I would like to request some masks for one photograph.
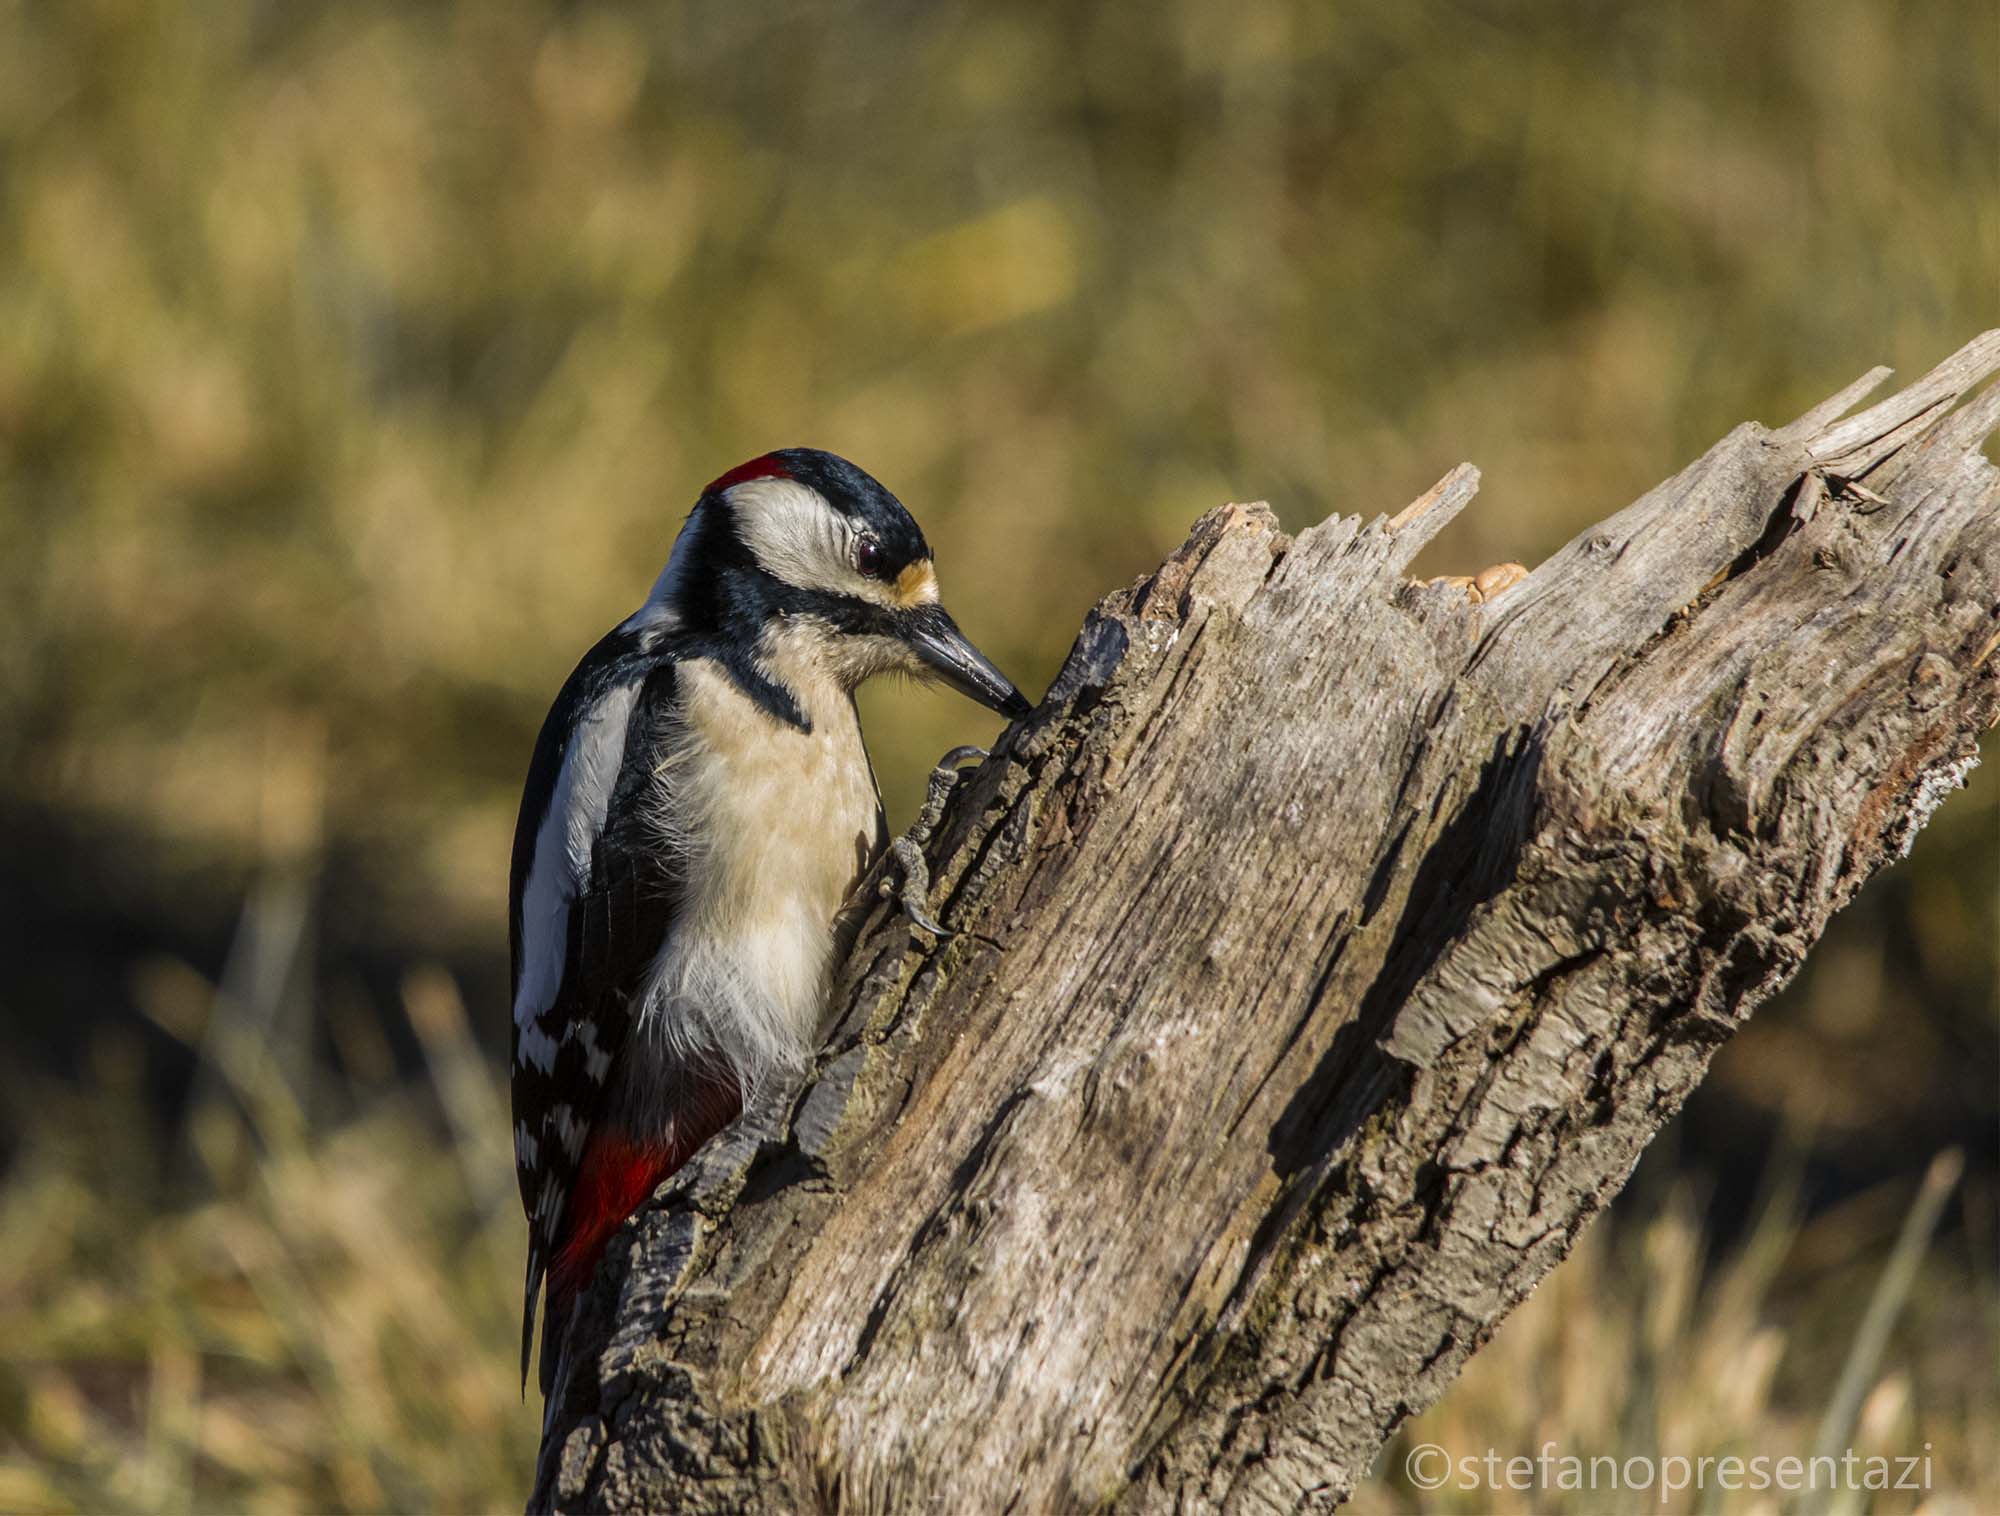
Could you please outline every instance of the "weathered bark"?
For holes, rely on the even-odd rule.
[[[1429,1403],[1602,1206],[1750,1009],[1789,978],[1833,911],[1900,850],[1975,759],[1974,736],[2000,713],[2000,473],[1978,451],[2000,417],[2000,385],[1952,411],[2000,362],[1995,332],[1901,395],[1841,422],[1882,370],[1775,433],[1751,424],[1491,600],[1404,578],[1410,558],[1475,491],[1465,467],[1388,522],[1337,518],[1288,540],[1261,506],[1218,509],[1159,572],[1098,606],[1044,702],[953,795],[929,848],[941,918],[962,935],[939,946],[877,907],[838,979],[823,1057],[810,1080],[766,1092],[620,1235],[576,1324],[532,1502],[537,1509],[1320,1509],[1340,1501],[1402,1419]]]

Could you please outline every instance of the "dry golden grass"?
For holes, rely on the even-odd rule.
[[[414,974],[403,997],[431,1069],[431,1087],[322,1086],[301,1099],[264,1045],[244,1035],[246,1014],[191,976],[171,975],[147,991],[157,1015],[200,1038],[211,1078],[174,1145],[154,1151],[135,1134],[120,1070],[104,1069],[96,1096],[52,1095],[43,1109],[61,1116],[29,1147],[0,1196],[0,1509],[11,1511],[496,1511],[518,1508],[529,1478],[538,1420],[521,1398],[515,1347],[521,1235],[507,1174],[501,1101],[448,978]],[[1776,1511],[1770,1496],[1684,1497],[1415,1489],[1400,1470],[1411,1447],[1532,1457],[1546,1444],[1579,1457],[1804,1456],[1833,1425],[1832,1446],[1895,1457],[1931,1445],[1931,1501],[1896,1495],[1826,1509],[1969,1511],[2000,1500],[2000,1391],[1991,1374],[1996,1272],[1961,1236],[1942,1245],[1905,1224],[1899,1286],[1897,1225],[1909,1193],[1867,1195],[1808,1225],[1798,1203],[1805,1144],[1790,1141],[1771,1157],[1754,1223],[1725,1250],[1706,1236],[1689,1180],[1643,1176],[1619,1223],[1600,1223],[1477,1357],[1447,1396],[1391,1442],[1357,1512]],[[1889,1341],[1851,1351],[1875,1302],[1901,1327]],[[1855,1414],[1849,1435],[1835,1386],[1852,1357]]]
[[[487,1073],[449,982],[431,974],[410,983],[410,1010],[432,1059],[434,1088],[321,1088],[306,1102],[227,1007],[198,1008],[213,1080],[165,1151],[142,1140],[114,1073],[93,1099],[52,1092],[42,1109],[59,1118],[28,1148],[0,1194],[0,1335],[9,1345],[0,1374],[0,1508],[9,1511],[496,1511],[520,1507],[539,1430],[538,1405],[523,1401],[515,1355],[523,1251],[505,1144],[504,1098]],[[206,987],[184,979],[153,992],[186,1008]],[[322,1125],[307,1114],[314,1103],[352,1112]],[[453,1142],[445,1111],[473,1120]]]
[[[1895,1213],[1912,1201],[1907,1185],[1864,1197],[1831,1225],[1802,1223],[1797,1191],[1803,1148],[1776,1152],[1758,1216],[1743,1238],[1721,1250],[1704,1231],[1694,1187],[1683,1178],[1621,1207],[1621,1225],[1597,1225],[1472,1361],[1447,1396],[1394,1437],[1352,1507],[1361,1516],[1411,1511],[1442,1516],[1529,1516],[1651,1511],[1757,1513],[1783,1510],[1966,1513],[1994,1508],[2000,1497],[2000,1392],[1989,1363],[1997,1283],[1992,1261],[1963,1246],[1936,1246],[1921,1225],[1899,1239]],[[1774,1482],[1779,1458],[1805,1459],[1822,1447],[1837,1456],[1928,1459],[1908,1473],[1929,1483],[1916,1491],[1823,1491],[1810,1498],[1748,1488],[1746,1468],[1729,1491],[1710,1474],[1704,1491],[1619,1488],[1601,1459],[1642,1460],[1636,1478],[1656,1481],[1663,1459],[1763,1458]],[[1557,1472],[1528,1490],[1478,1476],[1434,1491],[1413,1485],[1406,1461],[1423,1444],[1471,1457],[1585,1459],[1568,1490]],[[1888,1352],[1863,1328],[1871,1310],[1921,1318]],[[1928,1199],[1941,1200],[1958,1176],[1956,1154],[1935,1164]],[[1964,1337],[1935,1332],[1939,1316],[1957,1316]]]

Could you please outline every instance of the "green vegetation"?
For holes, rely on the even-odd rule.
[[[1,1074],[10,1157],[0,1194],[0,1509],[503,1509],[518,1506],[536,1425],[514,1366],[519,1240],[497,1083],[472,1050],[501,1047],[505,852],[533,725],[574,656],[643,594],[700,482],[747,455],[794,442],[836,448],[881,476],[926,524],[958,619],[1025,687],[1041,687],[1094,597],[1156,561],[1209,504],[1268,496],[1294,528],[1334,511],[1393,511],[1463,457],[1485,469],[1486,493],[1423,560],[1430,573],[1536,558],[1750,417],[1782,421],[1879,360],[1915,372],[2000,318],[2000,32],[1956,1],[1509,7],[1484,0],[1171,0],[1163,5],[577,6],[538,0],[315,3],[0,0],[0,888],[32,911],[0,998],[24,1049]],[[1830,939],[1800,986],[1726,1050],[1656,1185],[1599,1228],[1425,1422],[1443,1443],[1805,1452],[1918,1176],[1939,1148],[1965,1146],[1969,1172],[1872,1380],[1863,1432],[1932,1439],[1953,1486],[2000,1501],[1994,1358],[1995,797],[1989,769]],[[864,704],[893,813],[909,818],[931,757],[994,726],[951,696],[891,688]],[[1781,1126],[1812,1132],[1797,1196],[1740,1228],[1743,1194]],[[1397,1483],[1390,1456],[1370,1509],[1468,1509]],[[203,1050],[185,1118],[172,1084]]]

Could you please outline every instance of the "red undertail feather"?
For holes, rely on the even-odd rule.
[[[540,1375],[545,1395],[550,1390],[556,1366],[556,1350],[567,1328],[574,1301],[588,1286],[613,1233],[650,1198],[655,1189],[738,1114],[741,1101],[733,1084],[709,1080],[685,1103],[666,1133],[639,1140],[616,1128],[595,1130],[589,1139],[568,1198],[561,1235],[563,1239],[549,1265]]]
[[[635,1143],[619,1132],[600,1132],[591,1136],[569,1199],[564,1242],[550,1265],[550,1301],[566,1301],[581,1291],[588,1283],[611,1235],[692,1152],[678,1143]]]

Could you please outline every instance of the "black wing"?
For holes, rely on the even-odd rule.
[[[530,1230],[523,1316],[522,1371],[526,1379],[540,1287],[561,1241],[570,1192],[629,1032],[635,991],[664,941],[681,897],[680,867],[663,846],[646,795],[676,719],[674,663],[614,644],[615,632],[588,655],[557,701],[539,742],[516,834],[513,874],[513,962],[517,999],[523,966],[521,904],[537,841],[575,721],[606,695],[636,681],[618,768],[592,852],[589,873],[567,905],[562,976],[550,1004],[513,1028],[512,1090],[518,1179]],[[546,1068],[521,1054],[524,1031],[555,1046]]]

